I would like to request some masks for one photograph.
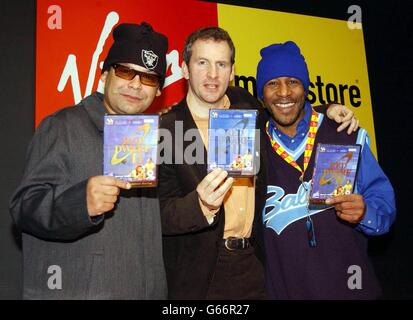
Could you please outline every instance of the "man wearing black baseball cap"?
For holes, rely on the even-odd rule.
[[[96,92],[82,100],[76,107],[65,108],[47,117],[39,126],[29,147],[26,167],[23,180],[11,199],[10,210],[14,220],[23,233],[24,288],[23,297],[29,299],[166,299],[166,281],[162,254],[159,206],[155,188],[130,189],[130,185],[126,182],[109,176],[102,176],[102,135],[104,114],[135,114],[144,112],[161,93],[166,71],[167,38],[154,30],[148,23],[141,24],[121,24],[113,30],[114,42],[104,63],[101,78],[105,85],[104,94]]]
[[[159,96],[165,79],[166,71],[166,62],[167,38],[163,35],[154,31],[150,25],[145,22],[140,25],[132,24],[122,24],[115,28],[113,32],[114,42],[103,65],[101,80],[105,82],[104,105],[109,113],[133,114],[145,111],[151,104],[155,96]]]

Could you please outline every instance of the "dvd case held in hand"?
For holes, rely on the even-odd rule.
[[[104,120],[104,143],[103,150],[104,154],[103,175],[113,176],[122,180],[128,181],[134,187],[153,187],[157,185],[157,163],[158,149],[159,119],[159,115],[145,115],[105,115]]]
[[[252,176],[257,173],[259,161],[259,151],[258,149],[259,139],[256,128],[258,111],[249,109],[231,109],[227,110],[217,109],[211,109],[209,117],[208,148],[208,173],[216,168],[220,168],[227,171],[230,176]]]
[[[315,163],[309,199],[309,205],[310,209],[326,208],[325,200],[338,195],[352,194],[354,188],[361,149],[361,145],[344,145],[324,144],[318,143],[315,158]]]

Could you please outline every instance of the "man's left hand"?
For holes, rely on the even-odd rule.
[[[350,223],[355,224],[359,223],[363,218],[365,214],[365,205],[363,196],[358,194],[352,194],[348,195],[340,195],[326,200],[326,204],[335,206],[337,216],[341,219]]]
[[[359,125],[359,120],[354,116],[354,112],[350,109],[343,105],[337,104],[331,104],[328,108],[326,112],[328,118],[342,124],[337,128],[337,132],[341,132],[343,130],[348,127],[347,133],[350,134],[358,129]]]

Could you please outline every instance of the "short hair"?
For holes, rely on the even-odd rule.
[[[205,40],[209,40],[211,39],[217,42],[221,41],[225,41],[229,45],[231,52],[231,64],[233,65],[235,62],[235,48],[232,40],[227,31],[219,27],[214,26],[208,27],[201,28],[191,33],[187,38],[185,42],[183,53],[183,59],[188,66],[192,53],[192,46],[198,39]]]

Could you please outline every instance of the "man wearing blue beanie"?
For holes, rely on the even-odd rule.
[[[293,41],[289,41],[283,44],[273,44],[262,49],[260,53],[261,53],[262,58],[258,65],[257,72],[257,87],[259,98],[263,99],[263,90],[264,86],[269,80],[280,77],[287,76],[293,77],[300,80],[307,95],[310,82],[307,65],[304,58],[301,53],[299,48]]]
[[[368,139],[366,131],[361,128],[349,135],[338,131],[336,123],[313,110],[306,98],[310,81],[306,62],[297,45],[291,41],[281,44],[274,44],[261,49],[261,59],[257,68],[257,84],[258,94],[270,115],[264,126],[266,137],[261,150],[266,165],[263,169],[267,187],[266,203],[263,210],[264,236],[266,255],[266,285],[268,297],[278,299],[373,299],[380,296],[380,288],[367,255],[367,235],[372,236],[387,233],[395,217],[395,205],[393,188],[372,154],[367,143]],[[341,195],[328,200],[329,208],[311,211],[308,207],[308,197],[314,166],[314,149],[318,143],[341,144],[363,144],[356,180],[357,194]]]

